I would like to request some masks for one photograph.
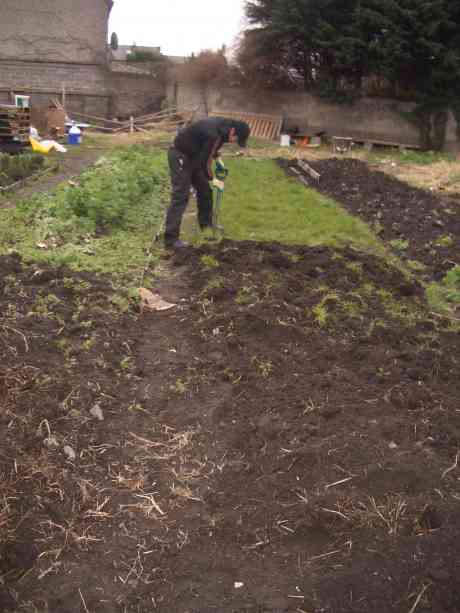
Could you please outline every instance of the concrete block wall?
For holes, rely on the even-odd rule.
[[[111,73],[106,66],[53,63],[45,63],[10,61],[0,61],[0,102],[11,103],[10,93],[30,95],[32,104],[47,106],[50,98],[61,97],[62,85],[65,84],[67,109],[104,117],[108,115],[135,115],[151,105],[159,107],[165,95],[164,86],[148,76]]]
[[[114,108],[112,109],[112,113],[118,116],[136,115],[140,114],[149,107],[159,111],[162,102],[166,95],[166,90],[163,84],[148,76],[141,76],[126,74],[112,74],[110,80],[110,86],[113,93]]]
[[[0,89],[7,89],[17,92],[21,91],[28,92],[40,91],[61,92],[63,83],[69,92],[94,94],[95,95],[108,94],[108,84],[107,71],[104,66],[88,65],[71,65],[59,63],[45,63],[9,61],[10,62],[0,61]]]
[[[111,90],[107,71],[104,66],[69,64],[4,61],[0,61],[0,99],[4,102],[11,102],[9,93],[30,95],[32,105],[46,106],[51,98],[60,97],[62,92],[62,85],[65,84],[67,105],[70,110],[105,116],[108,110],[108,101]]]
[[[284,116],[288,127],[298,126],[301,131],[311,135],[325,129],[329,135],[348,136],[356,138],[380,140],[411,145],[419,145],[419,134],[416,128],[403,117],[402,112],[413,108],[413,104],[388,99],[372,98],[364,98],[351,105],[340,105],[330,104],[303,92],[266,91],[258,94],[236,88],[225,88],[218,90],[213,90],[208,97],[208,104],[211,109],[222,111],[240,111]],[[179,108],[204,107],[202,97],[198,89],[188,84],[179,83],[175,92],[172,84],[168,90],[168,98],[173,99],[175,94]],[[455,151],[458,147],[454,117],[450,116],[448,125],[446,149]]]

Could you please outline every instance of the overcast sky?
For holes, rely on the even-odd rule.
[[[244,0],[115,0],[110,23],[110,33],[116,31],[120,44],[133,44],[152,46],[161,46],[162,52],[168,55],[187,55],[207,48],[216,49],[221,48],[223,44],[230,45],[241,30],[244,22]]]

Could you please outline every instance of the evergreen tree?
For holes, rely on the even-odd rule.
[[[442,147],[449,109],[453,109],[460,123],[460,2],[456,0],[248,0],[246,7],[247,16],[253,29],[244,37],[252,42],[252,56],[271,57],[271,72],[276,71],[276,58],[283,71],[293,71],[301,77],[307,90],[338,100],[350,99],[363,93],[365,84],[377,81],[385,84],[388,93],[417,103],[415,111],[407,117],[419,127],[425,147]]]
[[[117,50],[119,47],[119,43],[118,36],[116,32],[113,32],[111,36],[111,40],[110,45],[112,50]]]
[[[375,0],[367,0],[355,11],[354,28],[357,33],[370,32],[376,42],[366,45],[370,62],[368,75],[380,75],[394,86],[394,94],[417,103],[415,110],[408,117],[419,127],[424,147],[442,148],[444,142],[448,109],[454,106],[459,93],[458,82],[460,77],[459,32],[459,12],[452,0],[387,0],[383,2]],[[383,25],[380,30],[368,27],[371,22],[378,27]]]

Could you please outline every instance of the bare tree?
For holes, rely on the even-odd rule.
[[[163,55],[160,50],[156,51],[141,49],[140,50],[135,43],[132,46],[130,51],[127,56],[127,61],[132,64],[137,65],[149,72],[150,76],[160,83],[166,86],[169,78],[169,74],[171,63],[167,56]]]
[[[190,83],[197,87],[200,97],[200,101],[206,113],[209,114],[210,108],[210,97],[212,89],[225,83],[227,79],[229,71],[227,60],[225,56],[225,47],[217,52],[209,50],[202,51],[199,55],[190,57],[185,64],[178,67],[176,71],[176,76],[180,81]]]

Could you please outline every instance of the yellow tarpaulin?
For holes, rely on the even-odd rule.
[[[32,137],[29,137],[32,148],[34,152],[42,153],[43,154],[47,154],[54,148],[53,144],[49,142],[45,143],[42,143]]]
[[[55,149],[57,151],[61,153],[66,153],[67,149],[59,143],[55,141],[47,140],[39,141],[31,136],[29,138],[33,151],[47,155],[51,150]]]

